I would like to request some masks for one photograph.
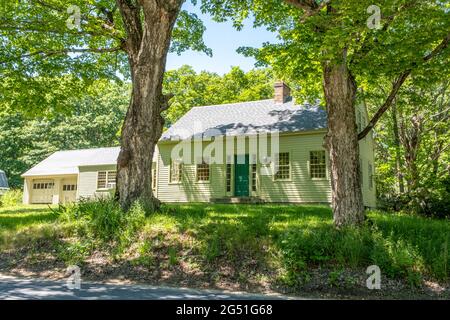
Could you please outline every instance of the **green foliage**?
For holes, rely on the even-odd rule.
[[[378,196],[380,200],[380,205],[388,210],[401,210],[439,217],[446,217],[450,211],[450,181],[448,167],[450,159],[450,151],[448,143],[450,136],[450,109],[448,108],[450,100],[450,84],[447,78],[436,79],[439,73],[430,74],[425,84],[422,77],[413,77],[404,86],[397,96],[394,106],[385,117],[381,119],[379,127],[376,131],[376,144],[375,148],[377,161],[376,175]],[[389,85],[386,81],[373,86],[369,86],[366,95],[370,111],[374,112],[383,101],[385,93]]]
[[[24,114],[7,109],[0,112],[0,167],[8,171],[9,181],[12,187],[20,187],[22,183],[21,174],[56,151],[87,148],[115,146],[119,144],[118,132],[121,125],[128,105],[129,95],[129,86],[125,84],[121,85],[105,81],[98,81],[87,90],[84,97],[70,100],[70,109],[64,114],[51,114],[41,117],[29,117]]]
[[[176,70],[170,70],[165,73],[164,90],[175,95],[171,102],[171,107],[166,114],[166,126],[170,126],[194,106],[206,106],[211,105],[268,99],[273,97],[273,77],[270,69],[260,69],[252,70],[246,73],[238,67],[233,67],[230,72],[222,76],[215,73],[204,71],[197,74],[190,66],[185,65]]]
[[[23,192],[20,190],[14,189],[10,189],[12,190],[9,190],[4,194],[0,196],[0,208],[1,206],[8,207],[13,207],[21,204],[23,200]]]
[[[7,244],[23,249],[35,246],[41,251],[45,249],[68,263],[84,263],[94,250],[116,254],[116,262],[125,261],[148,268],[174,268],[188,265],[198,271],[216,274],[218,269],[234,270],[241,281],[248,281],[252,277],[268,275],[273,282],[279,280],[292,287],[309,281],[311,269],[329,270],[327,285],[336,285],[340,283],[342,272],[350,270],[353,274],[366,276],[365,271],[368,266],[375,264],[379,266],[383,277],[402,279],[414,285],[420,284],[422,279],[428,279],[448,281],[450,274],[450,227],[447,221],[402,214],[393,214],[377,211],[369,213],[369,221],[361,228],[347,228],[337,231],[333,226],[331,210],[324,206],[262,205],[212,205],[196,204],[163,206],[161,213],[155,213],[146,217],[137,203],[129,213],[123,213],[109,199],[59,209],[60,217],[55,223],[56,216],[46,207],[33,207],[0,208],[0,243],[2,247]],[[42,248],[42,239],[51,240]]]
[[[135,203],[128,212],[124,212],[116,201],[108,198],[103,199],[91,200],[83,200],[76,204],[65,207],[61,205],[59,209],[61,221],[68,223],[77,222],[78,231],[93,239],[97,239],[104,243],[115,242],[121,245],[125,245],[129,244],[138,229],[143,225],[145,217],[144,211],[139,203]]]
[[[94,248],[93,243],[87,239],[83,239],[72,242],[67,243],[61,242],[56,246],[56,250],[59,258],[64,261],[68,265],[83,265],[84,261],[92,252]]]
[[[173,246],[174,237],[181,235],[194,235],[195,239],[200,241],[195,247],[203,259],[209,264],[226,263],[234,263],[238,266],[243,262],[242,257],[256,260],[260,264],[273,263],[286,271],[281,277],[292,285],[307,281],[309,269],[319,266],[326,268],[349,268],[364,271],[370,265],[375,264],[380,267],[384,276],[404,279],[416,286],[422,276],[431,276],[438,279],[447,279],[450,275],[448,267],[450,262],[448,245],[450,232],[448,222],[401,214],[390,214],[383,212],[370,212],[368,222],[361,228],[335,229],[332,222],[332,216],[329,208],[317,206],[289,206],[275,205],[255,206],[185,205],[183,206],[165,206],[163,214],[151,215],[147,221],[149,228],[160,231],[165,230],[164,240]],[[151,232],[146,227],[145,232]]]
[[[2,21],[0,28],[0,76],[2,80],[0,94],[0,103],[5,103],[15,111],[19,110],[30,115],[42,115],[50,112],[65,113],[70,105],[67,100],[83,97],[85,89],[91,86],[93,82],[102,79],[117,81],[121,78],[130,79],[128,59],[124,44],[128,36],[125,29],[121,14],[116,1],[110,0],[91,1],[81,0],[74,0],[69,3],[62,0],[49,0],[44,2],[37,1],[1,1],[0,10]],[[182,10],[173,30],[171,51],[179,53],[188,49],[202,51],[211,56],[211,51],[205,44],[202,37],[205,28],[196,15]],[[75,12],[68,13],[69,6],[78,6],[80,15],[80,25],[72,28],[67,25],[67,20],[71,21]]]
[[[440,236],[435,236],[426,242],[421,239],[417,239],[409,233],[419,231],[421,227],[425,226],[425,222],[417,220],[415,225],[401,233],[389,229],[382,225],[377,225],[372,227],[366,226],[358,229],[350,228],[342,230],[336,230],[332,226],[324,224],[321,228],[308,229],[284,234],[281,238],[281,249],[283,254],[284,264],[291,277],[302,272],[306,272],[312,265],[320,265],[324,267],[335,266],[349,266],[353,268],[364,268],[372,264],[378,265],[384,275],[393,278],[404,278],[416,285],[422,274],[429,272],[439,278],[447,278],[446,269],[436,263],[445,260],[449,263],[447,254],[443,254],[436,252],[431,253],[427,252],[429,245],[441,248]],[[432,230],[427,230],[427,236],[431,235]],[[373,216],[376,220],[379,216]]]
[[[264,43],[262,48],[243,47],[239,51],[245,55],[255,57],[261,65],[269,65],[273,67],[276,75],[288,81],[296,89],[295,93],[299,99],[313,101],[322,97],[322,76],[323,66],[327,63],[342,63],[344,48],[346,53],[345,62],[361,87],[368,83],[376,84],[382,76],[393,79],[406,70],[413,68],[415,74],[428,75],[429,70],[440,70],[441,75],[448,75],[448,64],[449,50],[445,50],[441,55],[432,61],[425,62],[422,58],[447,37],[450,24],[448,4],[440,0],[422,1],[387,0],[376,3],[381,11],[381,28],[376,29],[366,26],[371,14],[366,10],[375,3],[371,0],[339,0],[330,2],[320,10],[313,11],[308,16],[306,10],[290,5],[291,1],[277,0],[210,0],[202,2],[202,11],[211,13],[217,21],[232,20],[238,29],[242,27],[242,21],[252,15],[255,19],[255,25],[259,26],[263,25],[279,34],[279,40],[276,44]],[[306,9],[312,3],[318,6],[325,1],[301,1]]]
[[[118,146],[119,142],[120,130],[127,107],[130,93],[130,85],[126,83],[120,84],[107,81],[95,81],[82,98],[72,98],[65,102],[69,108],[62,115],[50,111],[46,116],[30,117],[25,113],[17,112],[7,108],[0,112],[0,168],[8,172],[10,186],[15,187],[22,187],[22,181],[21,174],[56,151],[100,147]],[[184,66],[176,70],[167,71],[164,86],[165,91],[175,93],[171,108],[165,113],[167,127],[177,120],[194,106],[198,106],[264,99],[272,98],[273,94],[273,80],[270,70],[252,70],[246,73],[236,67],[227,74],[220,76],[214,73],[202,72],[198,74],[189,66]],[[50,97],[54,93],[46,93]]]

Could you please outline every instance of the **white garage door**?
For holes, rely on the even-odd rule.
[[[67,180],[69,181],[63,181],[62,190],[62,197],[63,203],[68,203],[75,202],[76,200],[77,186],[77,181],[75,180],[71,180],[73,181]]]
[[[33,181],[32,192],[31,203],[36,204],[48,204],[52,203],[54,187],[54,181],[52,180],[35,180]]]

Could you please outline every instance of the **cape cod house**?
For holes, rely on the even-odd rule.
[[[290,90],[283,82],[275,83],[275,99],[212,106],[194,107],[164,132],[155,150],[152,173],[154,194],[163,202],[233,202],[252,201],[302,203],[329,203],[331,198],[328,156],[323,147],[323,141],[327,125],[326,112],[318,106],[308,105],[297,105],[290,96]],[[25,173],[24,203],[55,203],[76,201],[77,199],[101,196],[114,190],[116,178],[116,164],[119,148],[94,149],[57,152]],[[368,207],[375,207],[374,160],[373,139],[370,134],[359,142],[364,205]],[[358,105],[355,111],[358,128],[363,128],[367,122],[367,111],[363,105]]]

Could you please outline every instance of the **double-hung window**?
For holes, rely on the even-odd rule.
[[[170,175],[170,182],[172,183],[176,183],[181,182],[182,176],[182,164],[181,162],[172,160],[171,162]]]
[[[290,178],[290,157],[289,152],[281,152],[283,153],[278,153],[275,158],[275,171],[274,180],[289,180]]]
[[[324,150],[320,150],[318,151],[310,151],[310,158],[309,165],[310,177],[314,179],[321,179],[326,178],[326,161],[325,152]]]
[[[209,181],[210,179],[210,165],[204,161],[200,164],[197,164],[196,167],[196,171],[197,181]]]
[[[97,189],[114,189],[116,186],[116,171],[100,171],[98,172],[97,181]]]

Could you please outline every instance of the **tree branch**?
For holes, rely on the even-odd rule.
[[[315,0],[284,0],[285,2],[294,6],[305,11],[306,12],[312,11],[317,9],[319,6]],[[325,3],[328,1],[324,1],[321,5],[321,6]]]
[[[378,110],[372,118],[368,124],[365,129],[358,134],[358,139],[360,140],[364,138],[375,126],[381,117],[391,105],[399,90],[410,74],[411,74],[412,70],[411,68],[402,73],[393,84],[391,91],[385,102],[383,104]],[[424,57],[422,61],[427,62],[433,58],[438,55],[447,48],[450,42],[450,32],[435,49],[430,53]]]
[[[372,49],[374,44],[379,42],[377,38],[372,42],[367,41],[370,39],[370,33],[364,40],[359,50],[354,53],[350,61],[350,64],[353,64],[356,59],[360,59],[364,57]],[[385,22],[379,31],[386,32],[392,24],[394,22],[395,18],[399,16],[404,10],[413,7],[416,3],[416,1],[411,1],[406,3],[399,7],[397,11],[391,15],[385,18]]]
[[[284,2],[291,5],[304,11],[304,16],[303,14],[302,20],[304,20],[307,18],[316,14],[329,4],[331,0],[325,1],[324,1],[319,4],[314,0],[284,0]]]
[[[84,53],[88,52],[97,53],[101,53],[116,52],[122,50],[122,48],[120,47],[115,47],[113,48],[89,48],[83,49],[73,48],[69,48],[61,50],[42,51],[38,51],[31,53],[22,55],[16,58],[13,58],[8,60],[0,61],[0,64],[4,64],[12,61],[21,60],[38,55],[40,55],[44,58],[46,58],[52,56],[65,54],[72,53]]]
[[[142,23],[140,13],[140,8],[139,4],[134,5],[128,0],[116,0],[117,5],[120,11],[124,25],[127,34],[126,45],[126,49],[134,53],[135,57],[139,51],[143,35]]]
[[[170,107],[170,105],[169,100],[173,98],[175,95],[172,93],[168,93],[170,94],[162,95],[161,100],[161,107],[160,111],[162,112],[169,109]]]

